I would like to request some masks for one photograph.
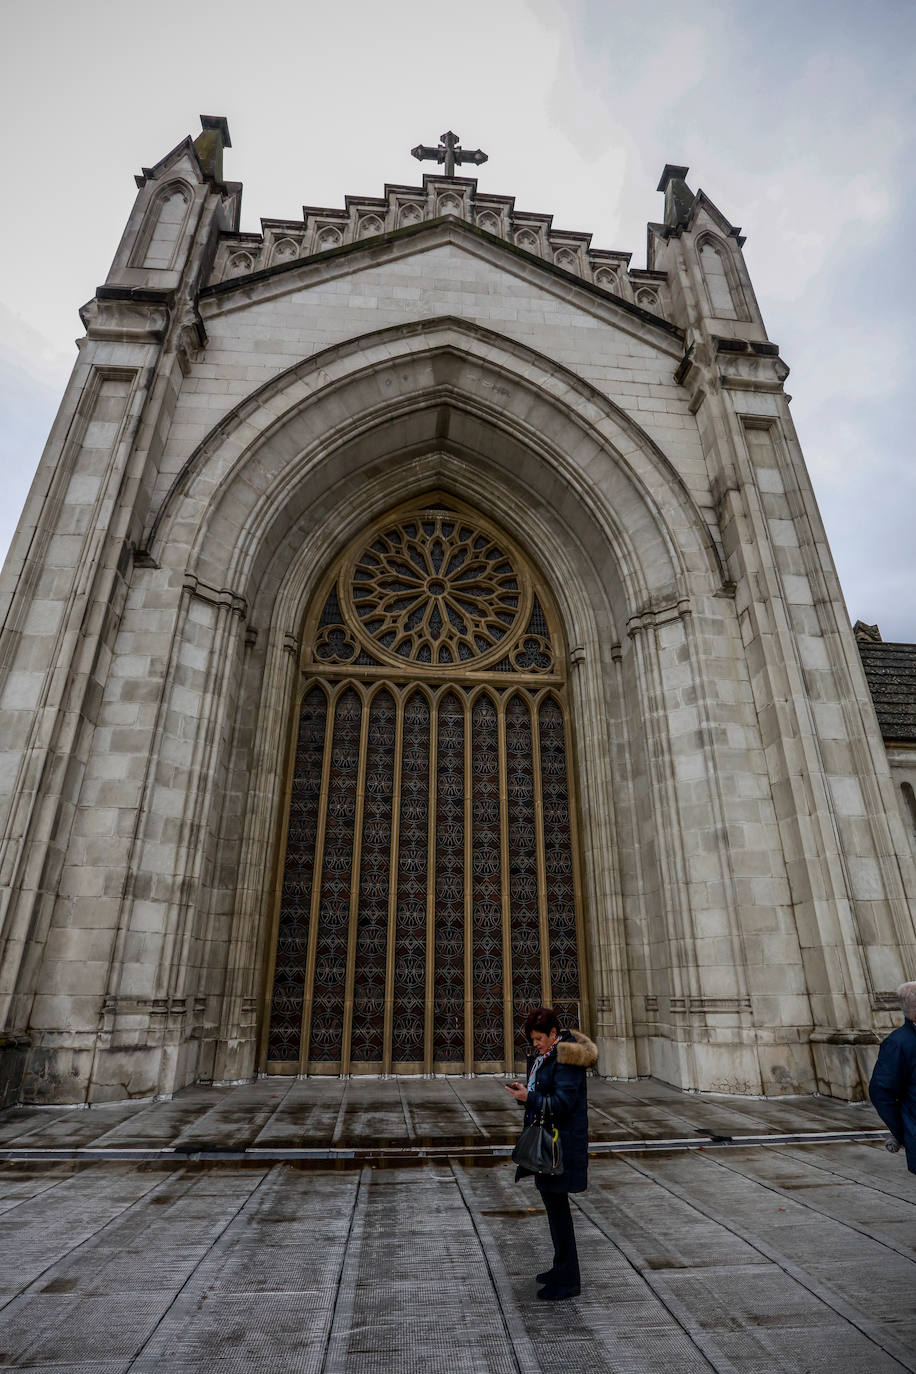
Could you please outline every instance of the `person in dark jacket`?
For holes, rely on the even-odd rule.
[[[549,1302],[576,1297],[582,1289],[569,1194],[583,1191],[587,1188],[588,1136],[586,1071],[597,1062],[597,1047],[580,1031],[561,1030],[555,1011],[540,1006],[528,1014],[524,1031],[536,1054],[527,1082],[506,1084],[511,1095],[526,1107],[525,1125],[543,1115],[546,1108],[559,1133],[564,1168],[560,1175],[535,1175],[535,1183],[545,1204],[554,1250],[552,1267],[536,1276],[539,1285],[538,1298]],[[528,1170],[518,1169],[516,1179],[527,1176]]]
[[[916,982],[907,982],[897,989],[905,1018],[904,1024],[891,1033],[881,1044],[869,1086],[869,1093],[872,1103],[893,1137],[887,1147],[894,1152],[904,1146],[908,1170],[916,1174]]]

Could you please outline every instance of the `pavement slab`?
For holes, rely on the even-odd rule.
[[[296,1079],[279,1104],[259,1131],[254,1141],[254,1148],[304,1148],[314,1142],[329,1144],[338,1118],[347,1079],[311,1079]]]
[[[78,1148],[86,1146],[109,1134],[120,1125],[136,1119],[140,1114],[136,1104],[106,1104],[92,1109],[71,1109],[51,1120],[46,1118],[33,1126],[22,1140],[50,1148],[71,1147]]]
[[[264,1078],[244,1087],[243,1093],[228,1092],[214,1105],[191,1121],[173,1137],[170,1143],[173,1148],[191,1151],[211,1148],[223,1150],[246,1149],[252,1145],[263,1127],[282,1106],[294,1080],[274,1078]]]
[[[48,1149],[53,1148],[215,1150],[410,1148],[417,1145],[507,1145],[517,1139],[520,1113],[498,1077],[382,1078],[354,1076],[348,1079],[269,1077],[233,1087],[194,1085],[163,1101],[96,1105],[83,1110],[17,1107],[0,1112],[0,1149]],[[590,1134],[593,1143],[678,1138],[882,1129],[870,1105],[839,1103],[826,1098],[744,1099],[682,1092],[652,1079],[623,1083],[594,1077],[589,1082]]]
[[[88,1109],[87,1116],[98,1124],[96,1134],[84,1143],[102,1147],[136,1148],[143,1147],[170,1147],[181,1134],[218,1105],[228,1095],[228,1090],[217,1087],[195,1085],[184,1089],[170,1099],[138,1104],[137,1110],[119,1123],[109,1126],[100,1108],[94,1106]],[[34,1135],[29,1137],[32,1144],[38,1143]]]
[[[537,1302],[532,1276],[550,1250],[545,1218],[532,1182],[516,1184],[511,1164],[471,1166],[457,1158],[396,1168],[234,1163],[6,1165],[0,1172],[0,1197],[19,1225],[4,1236],[0,1272],[15,1272],[19,1288],[0,1294],[0,1369],[99,1370],[136,1374],[218,1371],[457,1371],[543,1374],[696,1371],[842,1371],[847,1374],[916,1369],[912,1302],[916,1265],[880,1238],[867,1239],[812,1207],[809,1187],[789,1193],[791,1160],[780,1161],[776,1191],[768,1146],[740,1151],[741,1172],[720,1151],[603,1157],[591,1163],[589,1191],[575,1200],[584,1294],[561,1310]],[[874,1186],[844,1183],[854,1215],[867,1208]],[[873,1174],[892,1176],[898,1160],[871,1146]],[[862,1146],[830,1146],[838,1164]],[[801,1160],[800,1179],[821,1168]],[[904,1228],[914,1204],[901,1204]]]
[[[824,1143],[820,1132],[868,1130],[876,1121],[866,1109],[817,1100],[709,1100],[653,1083],[591,1084],[594,1139],[639,1135],[657,1148],[592,1157],[588,1190],[573,1201],[584,1292],[561,1308],[537,1301],[533,1274],[550,1260],[546,1217],[531,1180],[516,1185],[511,1162],[479,1152],[516,1135],[520,1118],[499,1080],[266,1079],[236,1088],[189,1088],[168,1102],[107,1105],[82,1111],[13,1109],[0,1115],[0,1141],[70,1141],[163,1148],[262,1149],[376,1145],[383,1139],[414,1150],[402,1163],[260,1158],[44,1160],[0,1163],[0,1369],[86,1374],[405,1374],[445,1370],[452,1374],[695,1374],[880,1374],[916,1368],[916,1187],[901,1158],[884,1152],[879,1134],[868,1143]],[[809,1131],[811,1143],[663,1145],[690,1136],[770,1135]],[[455,1147],[433,1159],[418,1156],[424,1142]]]

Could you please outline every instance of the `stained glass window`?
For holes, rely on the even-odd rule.
[[[276,1061],[299,1060],[310,913],[314,872],[315,846],[321,802],[321,783],[328,698],[317,684],[307,693],[301,707],[287,836],[287,856],[282,890],[270,1026],[269,1059]]]
[[[383,1046],[393,797],[396,724],[396,707],[391,692],[383,690],[373,698],[370,706],[360,860],[359,898],[356,933],[351,1048],[351,1058],[357,1062],[382,1062]]]
[[[465,997],[465,812],[464,777],[465,710],[458,692],[450,691],[439,703],[437,718],[437,784],[435,878],[435,944],[433,1021],[434,1027],[433,1061],[438,1063],[463,1064],[465,1056],[464,1027]]]
[[[503,1020],[503,931],[501,861],[501,816],[498,748],[498,717],[495,705],[487,694],[476,699],[471,715],[472,735],[472,847],[473,903],[472,970],[474,1001],[474,1057],[476,1061],[491,1062],[505,1060]]]
[[[357,774],[362,706],[358,693],[351,686],[338,699],[334,714],[330,772],[326,806],[326,824],[321,869],[317,923],[317,952],[314,976],[310,1044],[310,1058],[316,1061],[337,1061],[341,1060],[352,868],[352,859],[357,791]]]
[[[578,885],[566,740],[565,659],[550,596],[510,537],[458,503],[429,501],[400,511],[354,542],[329,572],[304,631],[306,691],[301,701],[279,912],[266,1067],[280,1072],[459,1072],[518,1066],[524,1051],[520,1027],[527,1009],[551,997],[567,1023],[577,1023],[580,1005]]]
[[[513,1007],[531,1007],[542,1001],[541,936],[539,913],[537,838],[530,703],[519,694],[514,694],[506,709],[508,848]],[[526,1052],[521,1021],[515,1020],[515,1049],[519,1058]]]
[[[426,939],[429,844],[428,840],[430,743],[430,711],[425,696],[417,690],[408,700],[404,713],[404,743],[402,757],[399,842],[397,868],[397,919],[395,932],[393,1056],[394,1062],[421,1063],[424,1058],[424,1021],[426,998]]]

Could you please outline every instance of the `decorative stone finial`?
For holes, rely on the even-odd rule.
[[[194,141],[194,147],[200,161],[204,173],[219,183],[223,180],[222,158],[223,148],[231,146],[227,119],[223,116],[214,116],[200,115],[202,131]]]
[[[667,228],[676,228],[687,224],[695,198],[686,183],[685,178],[689,169],[685,166],[666,164],[656,190],[665,194],[665,204],[664,223]]]

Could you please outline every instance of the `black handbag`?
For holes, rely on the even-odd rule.
[[[551,1114],[547,1108],[542,1119],[540,1115],[524,1127],[512,1153],[512,1159],[520,1167],[531,1173],[552,1176],[561,1174],[564,1170],[562,1148],[557,1129],[553,1126]]]

